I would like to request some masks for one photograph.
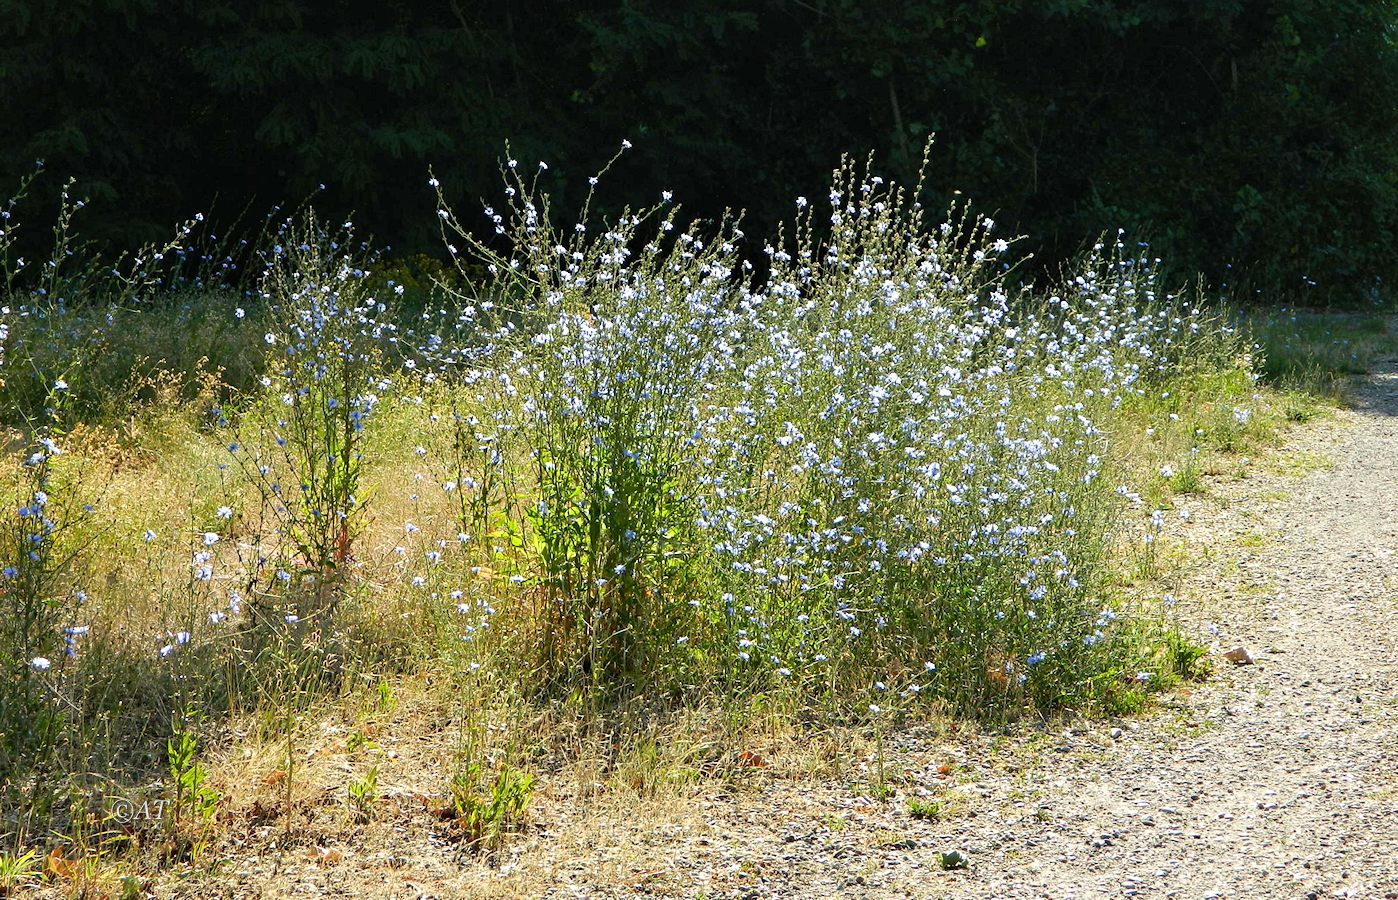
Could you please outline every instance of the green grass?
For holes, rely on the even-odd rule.
[[[946,813],[943,802],[912,798],[907,803],[907,812],[911,818],[927,821],[937,821],[943,818]]]
[[[1265,383],[1282,391],[1295,393],[1295,401],[1288,410],[1288,418],[1305,422],[1314,401],[1307,402],[1306,395],[1340,400],[1345,398],[1349,378],[1370,371],[1377,359],[1394,356],[1398,351],[1398,338],[1387,316],[1299,311],[1283,311],[1279,313],[1254,313],[1243,320],[1257,345],[1257,368]]]

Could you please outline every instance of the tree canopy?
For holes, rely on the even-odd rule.
[[[1070,255],[1103,231],[1125,226],[1181,267],[1227,281],[1231,265],[1278,298],[1361,300],[1398,280],[1394,232],[1398,203],[1398,60],[1392,0],[918,0],[687,0],[496,0],[375,0],[0,0],[0,173],[11,185],[40,159],[94,200],[87,233],[120,243],[144,238],[213,203],[226,214],[300,198],[325,184],[319,204],[346,213],[398,249],[429,249],[435,232],[426,180],[429,165],[457,200],[497,196],[504,142],[523,160],[545,160],[562,210],[625,137],[637,146],[619,165],[611,201],[644,203],[669,188],[698,216],[742,206],[756,234],[790,213],[795,195],[816,191],[844,152],[875,152],[892,177],[913,174],[928,136],[935,134],[929,203],[962,191],[1049,262]]]

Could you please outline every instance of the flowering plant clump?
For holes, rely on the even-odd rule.
[[[474,239],[444,203],[440,212],[452,254],[488,271],[492,280],[453,309],[428,316],[419,345],[426,381],[451,384],[471,412],[453,407],[491,462],[518,573],[537,605],[535,646],[552,678],[568,672],[631,676],[698,661],[748,684],[773,682],[820,693],[862,690],[891,668],[907,674],[903,687],[972,707],[1056,702],[1107,666],[1099,628],[1108,541],[1118,500],[1109,481],[1109,421],[1126,403],[1188,367],[1210,364],[1201,349],[1212,332],[1198,305],[1160,291],[1149,261],[1100,245],[1060,285],[1046,291],[1007,285],[1007,241],[963,207],[931,226],[915,196],[850,163],[836,172],[823,224],[803,197],[791,235],[766,246],[767,275],[759,280],[735,250],[743,232],[731,222],[679,231],[670,199],[594,229],[586,214],[569,236],[556,233],[547,200],[511,161],[503,212],[484,211],[511,248],[505,255]],[[467,492],[478,480],[457,479],[450,486]]]
[[[1028,694],[1050,703],[1069,685],[1091,678],[1100,660],[1092,641],[1114,503],[1102,472],[1110,450],[1104,425],[1111,412],[1170,369],[1196,339],[1199,311],[1155,293],[1153,276],[1136,260],[1093,253],[1064,288],[1041,300],[1031,290],[1008,290],[999,261],[1010,245],[993,235],[994,222],[959,211],[934,228],[923,227],[923,209],[903,193],[845,166],[830,193],[829,238],[817,243],[805,200],[792,246],[770,245],[771,276],[750,303],[752,329],[733,389],[709,406],[704,428],[702,520],[717,558],[727,560],[733,586],[714,613],[733,623],[736,658],[743,664],[833,687],[843,671],[858,686],[889,666],[912,673],[908,689],[928,689],[967,708],[994,707]]]
[[[233,421],[227,451],[261,496],[262,507],[277,525],[274,534],[256,536],[259,552],[249,581],[264,599],[289,598],[285,608],[268,614],[269,621],[314,626],[322,635],[331,629],[365,505],[360,489],[367,426],[392,381],[383,364],[383,350],[393,339],[394,329],[386,302],[370,293],[367,249],[356,245],[348,222],[338,234],[326,231],[311,215],[304,222],[285,221],[264,251],[265,266],[259,289],[268,329],[262,339],[269,359],[260,394]]]
[[[0,648],[0,773],[20,754],[50,749],[61,727],[62,710],[56,704],[51,682],[59,676],[68,657],[75,654],[78,639],[87,629],[74,624],[82,592],[66,589],[64,577],[72,558],[59,547],[61,532],[73,522],[65,514],[83,515],[66,507],[52,468],[54,458],[63,452],[51,437],[41,436],[23,459],[19,502],[0,537]]]
[[[18,208],[43,170],[40,162],[11,198],[0,206],[0,364],[8,360],[6,376],[0,385],[6,403],[0,410],[0,421],[15,428],[42,425],[69,427],[79,419],[78,412],[113,403],[113,386],[99,377],[121,361],[104,358],[122,316],[179,285],[183,270],[192,265],[187,246],[203,219],[202,214],[180,224],[169,239],[108,259],[77,238],[75,220],[88,203],[74,193],[76,182],[71,178],[59,189],[59,201],[52,228],[52,246],[45,259],[27,259],[16,250],[22,226]],[[57,406],[49,402],[57,395],[65,401]]]
[[[1018,283],[1008,236],[964,204],[934,217],[919,202],[924,184],[892,185],[867,164],[843,163],[819,202],[797,198],[792,223],[766,242],[752,240],[737,217],[688,224],[668,191],[644,208],[597,214],[591,191],[575,223],[561,226],[535,167],[508,161],[501,199],[483,209],[483,229],[458,219],[436,179],[439,225],[456,269],[408,295],[348,226],[329,230],[310,214],[282,221],[236,259],[261,261],[242,293],[210,286],[232,272],[234,256],[194,247],[155,252],[99,298],[115,324],[139,317],[160,256],[207,274],[167,284],[182,300],[206,292],[188,320],[210,321],[242,368],[228,381],[209,372],[197,415],[168,402],[123,425],[155,435],[145,456],[94,438],[72,385],[104,385],[91,366],[100,317],[65,318],[58,299],[72,281],[14,276],[11,218],[0,235],[6,277],[0,322],[0,378],[22,369],[36,393],[3,488],[15,511],[0,539],[0,764],[18,771],[88,746],[83,728],[106,728],[108,696],[131,693],[121,721],[167,722],[176,711],[254,708],[292,740],[298,719],[328,690],[353,691],[407,671],[446,672],[477,731],[491,702],[566,698],[598,708],[616,696],[765,703],[884,726],[917,703],[993,718],[1077,703],[1126,708],[1198,658],[1179,634],[1132,614],[1115,546],[1131,537],[1150,579],[1171,491],[1197,487],[1200,448],[1242,446],[1267,425],[1236,337],[1193,296],[1162,290],[1156,262],[1116,234],[1048,284]],[[1147,478],[1132,491],[1122,442],[1160,425]],[[76,500],[84,468],[128,486],[100,514]],[[68,335],[87,350],[58,367],[34,365],[33,347]],[[188,452],[177,480],[157,465],[165,452]],[[1121,527],[1128,504],[1142,506],[1138,532]],[[86,604],[83,584],[103,584],[99,603]],[[1208,389],[1215,397],[1193,412],[1182,405]]]
[[[20,378],[32,378],[39,397],[37,414],[10,416],[24,426],[19,440],[9,439],[17,449],[0,472],[0,496],[10,509],[0,528],[0,783],[8,787],[9,775],[24,758],[47,758],[62,737],[68,710],[60,700],[61,680],[90,626],[78,622],[87,595],[74,584],[73,574],[84,540],[70,538],[95,512],[92,506],[77,499],[82,494],[81,475],[59,469],[64,420],[71,405],[70,385],[62,375],[35,375],[27,357],[32,344],[15,323],[57,318],[64,310],[63,292],[94,277],[92,266],[71,274],[64,267],[73,254],[69,229],[72,216],[85,202],[70,199],[71,180],[62,190],[52,257],[31,277],[34,267],[11,253],[20,227],[16,208],[41,170],[41,164],[0,208],[0,390]],[[124,301],[154,277],[150,271],[124,271],[117,265],[109,273],[114,286],[104,295],[109,304]]]
[[[488,207],[486,214],[511,240],[511,254],[503,257],[474,239],[446,207],[441,208],[443,223],[484,265],[492,280],[432,329],[420,347],[429,380],[449,379],[477,406],[474,414],[452,409],[453,421],[468,423],[487,464],[476,477],[458,479],[458,488],[483,490],[491,478],[502,485],[501,521],[523,561],[518,579],[531,585],[538,604],[538,666],[548,680],[585,673],[600,679],[629,676],[672,662],[674,642],[700,624],[683,586],[697,577],[692,467],[701,399],[731,360],[734,278],[741,270],[735,243],[742,236],[735,224],[725,224],[711,241],[697,228],[676,232],[677,211],[667,195],[649,209],[624,211],[617,222],[590,232],[587,217],[568,236],[556,233],[547,200],[512,162],[507,170],[508,219]]]

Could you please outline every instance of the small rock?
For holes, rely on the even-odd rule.
[[[1117,727],[1113,727],[1110,731],[1110,736],[1114,741],[1120,738],[1122,734],[1121,728]]]
[[[1248,665],[1254,662],[1253,658],[1247,650],[1243,647],[1239,646],[1223,654],[1224,658],[1236,665]]]
[[[940,858],[940,864],[942,869],[947,870],[956,870],[969,868],[969,860],[965,854],[959,850],[954,850],[941,853]]]

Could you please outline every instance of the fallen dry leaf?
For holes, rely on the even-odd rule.
[[[311,857],[312,861],[317,861],[326,865],[335,865],[343,861],[343,853],[338,849],[322,847],[317,847],[315,852]]]
[[[743,767],[756,768],[764,768],[767,764],[765,760],[759,755],[750,751],[745,751],[738,753],[738,764]]]
[[[50,878],[70,880],[77,875],[75,865],[66,858],[61,847],[55,847],[45,859],[44,868],[45,872]]]

